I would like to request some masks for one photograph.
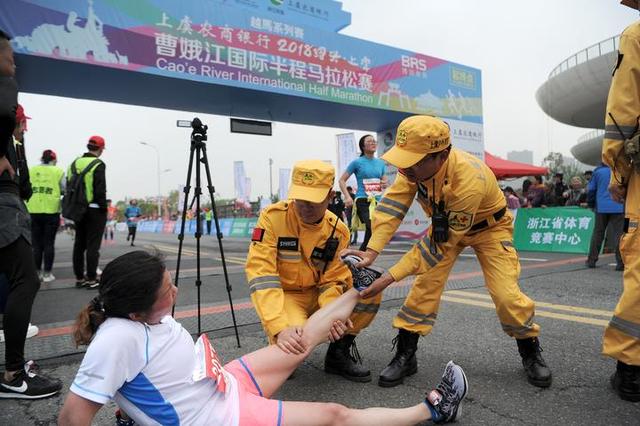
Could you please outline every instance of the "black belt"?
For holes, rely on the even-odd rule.
[[[470,231],[478,231],[483,229],[489,226],[489,222],[485,219],[471,226]],[[503,208],[493,214],[493,218],[494,218],[496,222],[502,218],[506,212],[506,207],[503,207]]]

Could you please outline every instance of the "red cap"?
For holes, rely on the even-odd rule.
[[[26,125],[26,120],[31,119],[31,117],[27,116],[26,115],[22,106],[23,105],[18,104],[16,110],[16,122],[17,124],[24,123],[24,127],[26,131],[27,126]]]
[[[105,143],[104,139],[100,136],[94,135],[89,138],[89,144],[94,146],[99,149],[104,149],[105,147]]]
[[[52,161],[57,159],[57,155],[56,154],[53,150],[48,149],[43,151],[42,156],[43,159],[48,158]]]

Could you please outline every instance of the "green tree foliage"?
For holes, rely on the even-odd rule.
[[[579,176],[584,182],[583,173],[575,163],[571,164],[566,164],[561,153],[557,152],[551,152],[543,159],[543,165],[549,169],[549,175],[546,176],[546,181],[552,181],[555,174],[559,172],[563,174],[565,183],[569,182],[573,176]]]

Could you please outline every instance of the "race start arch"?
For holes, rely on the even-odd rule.
[[[394,129],[401,120],[410,114],[432,114],[444,118],[451,127],[453,145],[484,158],[481,76],[480,70],[434,57],[346,36],[337,32],[350,24],[351,17],[339,1],[325,0],[1,0],[0,5],[0,27],[13,36],[20,90],[25,92],[180,110],[197,111],[219,115],[322,126],[377,131],[381,149],[386,150],[393,144]],[[376,23],[390,31],[393,24],[388,21]]]

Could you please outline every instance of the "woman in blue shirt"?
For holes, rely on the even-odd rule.
[[[354,201],[349,195],[346,182],[351,175],[355,173],[357,185],[357,191],[355,195],[355,209],[359,219],[366,227],[364,240],[360,248],[361,251],[365,251],[371,235],[371,219],[369,214],[370,198],[372,197],[379,201],[383,191],[387,185],[387,179],[385,175],[385,164],[383,160],[374,157],[377,149],[377,143],[372,135],[368,134],[359,139],[359,146],[361,153],[360,157],[350,163],[338,182],[345,197],[345,207],[348,208],[354,205]]]

